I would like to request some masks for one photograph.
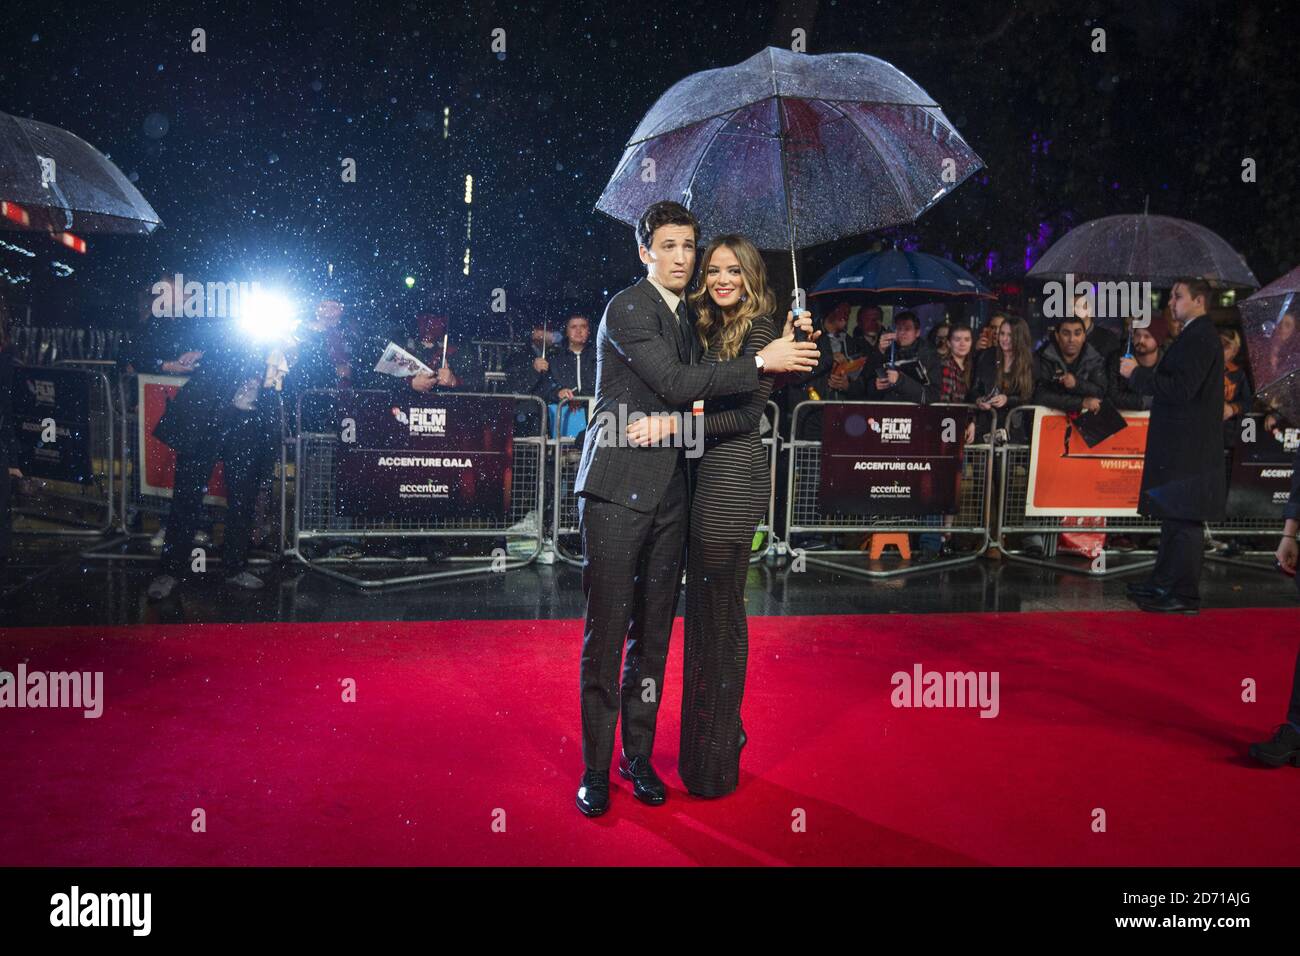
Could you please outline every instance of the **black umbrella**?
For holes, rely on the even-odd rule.
[[[0,200],[5,204],[0,223],[4,228],[60,232],[150,234],[162,223],[156,212],[118,168],[98,150],[70,132],[44,123],[0,113]]]
[[[623,222],[634,225],[648,204],[673,198],[691,209],[706,233],[740,232],[762,250],[791,249],[792,265],[796,249],[912,221],[983,165],[926,91],[891,64],[871,56],[853,53],[807,55],[771,46],[736,66],[705,71],[683,79],[661,96],[637,128],[595,208]]]

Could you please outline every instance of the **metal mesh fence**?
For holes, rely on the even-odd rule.
[[[107,365],[111,372],[111,364],[87,361],[60,361],[52,367],[87,379],[89,400],[87,409],[86,438],[90,469],[89,482],[78,482],[30,477],[18,483],[11,503],[14,533],[53,535],[98,536],[110,532],[116,519],[115,435],[117,426],[114,392],[108,376],[101,366]],[[57,408],[52,416],[57,421]]]

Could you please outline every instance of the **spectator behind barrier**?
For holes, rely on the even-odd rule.
[[[930,344],[920,337],[920,323],[915,313],[904,311],[895,316],[893,330],[881,334],[877,347],[883,359],[883,365],[877,368],[876,374],[866,385],[867,396],[874,400],[926,404],[936,401],[941,392],[942,376],[940,359]]]
[[[1131,386],[1130,381],[1119,374],[1119,364],[1122,357],[1123,348],[1112,353],[1107,362],[1108,398],[1120,410],[1136,411],[1150,410],[1154,396],[1138,394]],[[1138,327],[1131,330],[1131,347],[1133,356],[1141,368],[1152,369],[1159,363],[1162,352],[1152,327]]]
[[[444,338],[447,334],[448,321],[445,315],[422,314],[418,316],[417,335],[408,341],[408,350],[433,370],[433,374],[422,373],[405,380],[409,389],[422,393],[453,390],[472,392],[484,391],[484,374],[474,347],[460,338],[447,337],[446,358],[444,363]]]
[[[1061,319],[1054,333],[1038,352],[1034,403],[1054,409],[1070,412],[1097,410],[1106,394],[1105,364],[1101,355],[1088,343],[1085,322],[1076,315]]]
[[[596,351],[591,334],[590,321],[586,316],[576,313],[569,316],[565,326],[565,342],[563,346],[549,353],[549,359],[541,360],[548,364],[549,380],[546,392],[541,395],[548,403],[567,400],[577,397],[594,395],[596,374]]]
[[[1225,448],[1235,447],[1240,434],[1243,415],[1250,410],[1255,398],[1246,369],[1238,362],[1242,355],[1242,340],[1239,332],[1232,328],[1219,329],[1224,355],[1224,404],[1223,415]]]
[[[974,381],[975,405],[982,413],[979,426],[982,435],[1005,427],[1012,409],[1031,402],[1034,396],[1036,362],[1028,325],[1024,320],[1005,316],[998,326],[995,346],[978,353],[975,362]],[[1028,421],[1022,416],[1015,435],[1009,436],[1011,441],[1028,443]]]
[[[1095,297],[1095,286],[1075,297],[1073,304],[1073,314],[1083,321],[1087,343],[1105,360],[1113,353],[1121,349],[1120,339],[1114,332],[1097,324],[1092,313],[1092,302]]]
[[[184,291],[175,287],[174,276],[165,275],[142,295],[141,326],[126,359],[127,370],[139,374],[191,375],[209,342],[211,328],[222,316],[186,316],[184,312]]]

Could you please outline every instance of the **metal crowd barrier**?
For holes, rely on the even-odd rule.
[[[287,553],[313,570],[364,589],[377,588],[505,571],[525,566],[536,560],[543,548],[544,467],[546,446],[546,407],[540,398],[526,395],[473,392],[455,393],[459,396],[509,402],[512,411],[517,401],[534,401],[540,408],[542,425],[537,436],[514,436],[511,500],[505,519],[497,523],[481,518],[379,519],[343,517],[334,514],[337,488],[336,455],[340,441],[338,433],[303,431],[302,399],[309,395],[337,395],[339,390],[321,389],[304,392],[298,399],[295,417],[297,428],[294,483],[293,534]],[[382,556],[356,557],[304,555],[303,543],[343,539],[388,539],[479,538],[507,539],[505,554],[452,556],[450,562],[476,565],[463,569],[400,574],[386,577],[364,577],[338,569],[342,566],[393,566],[394,558]],[[514,539],[526,549],[521,555],[511,555],[510,539]],[[368,390],[388,404],[391,392]],[[400,563],[424,563],[426,559],[406,557]]]
[[[152,517],[163,528],[170,507],[171,497],[142,490],[140,477],[143,471],[140,412],[138,406],[138,375],[123,371],[118,377],[116,392],[117,430],[117,458],[115,468],[119,498],[116,529],[118,533],[114,538],[82,552],[83,558],[113,561],[157,561],[159,549],[133,550],[132,545],[153,537],[153,532],[143,529],[145,517]],[[266,541],[250,550],[249,564],[265,565],[276,562],[287,551],[284,488],[288,465],[283,441],[279,459],[273,473],[268,508],[279,498],[278,518],[269,510],[266,518],[276,521],[269,547]],[[206,505],[200,528],[210,528],[223,521],[224,508],[217,505]],[[284,409],[281,407],[281,434],[284,434]],[[186,382],[186,376],[165,376]],[[219,560],[219,550],[214,549],[213,560]]]
[[[820,498],[821,439],[800,438],[800,428],[809,416],[804,413],[834,405],[881,406],[899,403],[860,401],[802,401],[793,409],[787,468],[786,538],[790,554],[803,557],[805,562],[867,577],[886,578],[968,564],[978,559],[991,543],[989,515],[993,451],[990,444],[965,445],[957,509],[951,524],[935,523],[932,516],[863,515],[821,511]],[[827,560],[825,556],[862,555],[860,550],[826,548],[810,551],[797,547],[796,535],[838,533],[873,534],[877,533],[950,534],[976,539],[976,548],[950,557],[920,563],[915,561],[891,568],[874,568]],[[942,403],[945,407],[974,408],[968,404]]]
[[[1239,545],[1235,554],[1210,552],[1205,553],[1207,560],[1276,573],[1272,561],[1283,527],[1282,507],[1278,506],[1275,517],[1225,517],[1224,521],[1207,523],[1207,534],[1217,541],[1228,540],[1235,544],[1244,539],[1245,548]],[[1258,420],[1257,434],[1264,434],[1264,422],[1268,415],[1260,413],[1250,413],[1244,416]],[[1251,548],[1249,538],[1261,538],[1264,546],[1259,548]],[[1231,450],[1225,449],[1225,464],[1230,461]]]
[[[1150,549],[1126,551],[1104,550],[1099,560],[1080,555],[1064,561],[1057,558],[1059,535],[1070,533],[1105,533],[1109,535],[1159,535],[1159,523],[1142,516],[1099,517],[1095,525],[1067,524],[1069,519],[1057,516],[1031,516],[1026,514],[1031,454],[1030,444],[1007,441],[997,450],[1001,460],[999,479],[1001,487],[995,539],[1000,551],[1008,560],[1099,577],[1149,569],[1154,563]],[[1007,415],[1006,430],[1008,434],[1030,433],[1034,411],[1041,406],[1025,405],[1011,410]],[[1029,542],[1023,540],[1013,547],[1008,540],[1009,535],[1037,538],[1042,550],[1041,557],[1028,553]]]
[[[113,363],[86,359],[59,360],[47,367],[88,377],[90,402],[87,411],[87,451],[92,473],[88,484],[29,476],[17,485],[11,501],[11,511],[15,519],[22,517],[39,524],[16,520],[12,524],[12,533],[55,536],[101,537],[112,530],[117,519],[115,503],[115,412],[112,387],[103,366],[112,367]],[[19,369],[38,369],[42,366],[18,366]]]
[[[555,556],[568,564],[582,565],[583,557],[580,539],[576,549],[569,549],[567,539],[580,535],[580,527],[577,495],[574,491],[582,450],[575,436],[548,438],[548,443],[553,453],[551,541]],[[594,405],[594,397],[584,397],[586,402],[586,419],[589,427],[592,420]]]

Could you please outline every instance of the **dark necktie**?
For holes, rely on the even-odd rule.
[[[687,336],[688,319],[687,312],[684,300],[679,300],[676,309],[679,344],[683,352],[689,358],[690,353]]]

